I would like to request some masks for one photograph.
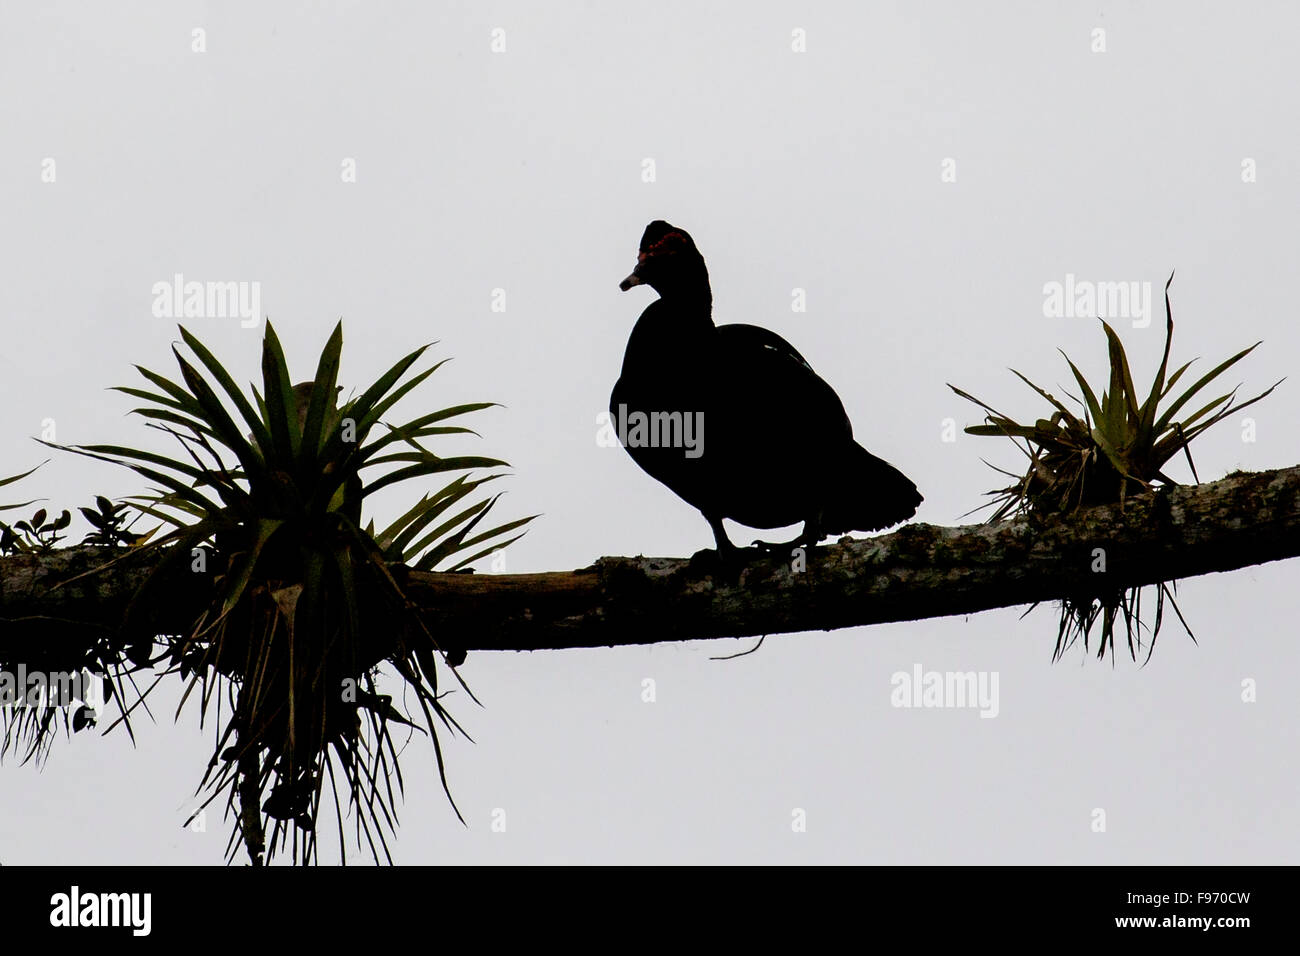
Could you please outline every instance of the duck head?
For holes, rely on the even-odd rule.
[[[706,297],[711,303],[707,268],[690,235],[683,230],[661,220],[656,220],[647,226],[641,239],[636,267],[620,284],[620,289],[625,291],[637,285],[650,285],[663,299],[686,297]]]

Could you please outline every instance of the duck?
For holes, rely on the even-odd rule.
[[[633,272],[619,283],[622,292],[644,284],[658,293],[634,325],[625,350],[620,375],[610,394],[610,423],[633,462],[700,512],[711,528],[718,554],[735,557],[740,551],[728,538],[723,519],[760,530],[803,524],[802,531],[792,542],[753,542],[762,549],[814,546],[827,536],[883,530],[913,517],[923,499],[915,484],[897,468],[866,450],[855,440],[852,425],[840,398],[795,348],[780,335],[754,324],[714,324],[711,287],[705,261],[688,232],[661,219],[645,227]]]

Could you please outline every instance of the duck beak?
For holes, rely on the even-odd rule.
[[[620,290],[625,291],[637,285],[645,284],[645,281],[641,274],[641,270],[646,257],[643,254],[638,256],[638,263],[631,274],[628,275],[620,284]]]

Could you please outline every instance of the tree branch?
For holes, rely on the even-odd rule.
[[[1123,509],[1102,506],[1050,521],[1027,520],[949,528],[915,523],[888,535],[809,549],[802,566],[796,556],[759,556],[732,568],[678,558],[608,557],[576,571],[502,575],[405,573],[405,586],[442,646],[478,650],[528,650],[622,645],[806,631],[963,614],[1231,570],[1300,555],[1300,466],[1257,473],[1238,473],[1208,485],[1174,487],[1129,501]],[[58,588],[51,585],[106,561],[103,549],[73,548],[40,557],[25,555],[0,559],[0,661],[17,661],[15,642],[33,628],[48,646],[50,629],[85,647],[86,628],[111,629],[151,564],[126,562]],[[152,617],[158,633],[181,632],[204,601],[207,578],[188,574],[167,591]]]

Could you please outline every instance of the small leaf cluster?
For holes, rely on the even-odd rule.
[[[970,435],[1010,438],[1028,459],[1023,473],[994,469],[1013,479],[1013,484],[990,492],[991,522],[1018,517],[1041,519],[1096,505],[1123,505],[1130,496],[1153,493],[1177,483],[1165,470],[1170,461],[1181,454],[1198,482],[1190,444],[1209,428],[1268,396],[1281,382],[1250,398],[1239,402],[1235,387],[1206,402],[1202,392],[1260,345],[1259,341],[1227,358],[1178,393],[1174,392],[1195,360],[1168,371],[1174,325],[1168,291],[1173,275],[1165,285],[1166,331],[1162,360],[1149,388],[1137,389],[1123,344],[1111,325],[1101,322],[1107,341],[1109,378],[1100,395],[1071,359],[1062,353],[1082,397],[1070,396],[1072,408],[1013,368],[1012,372],[1050,406],[1050,415],[1023,423],[954,386],[948,386],[958,395],[980,406],[986,413],[984,422],[964,429]],[[1106,586],[1104,575],[1097,575],[1098,581],[1063,599],[1054,657],[1058,657],[1080,637],[1086,650],[1094,625],[1100,624],[1099,656],[1114,648],[1116,627],[1122,624],[1131,655],[1136,659],[1144,631],[1148,633],[1148,660],[1161,625],[1167,600],[1191,635],[1175,600],[1176,582],[1156,584],[1155,617],[1149,626],[1142,615],[1141,589]]]

